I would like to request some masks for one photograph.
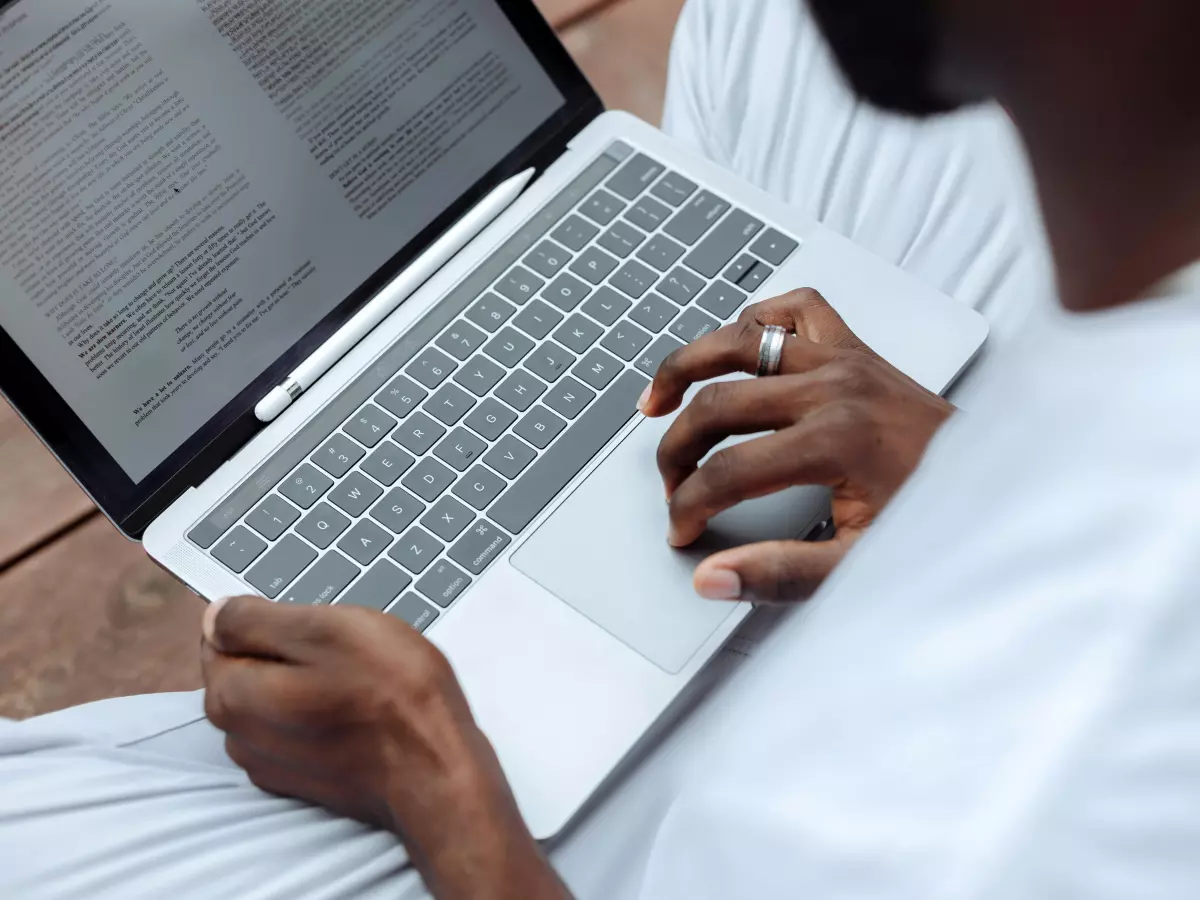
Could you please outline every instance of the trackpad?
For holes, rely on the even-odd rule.
[[[670,420],[650,420],[636,429],[510,559],[517,569],[667,672],[677,674],[737,606],[698,598],[692,587],[692,574],[699,561],[716,550],[744,543],[803,536],[827,508],[827,492],[803,487],[746,503],[713,520],[709,534],[696,546],[684,552],[671,549],[666,541],[668,514],[654,454]]]

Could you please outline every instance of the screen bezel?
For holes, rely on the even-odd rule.
[[[4,395],[108,518],[126,535],[137,540],[153,520],[186,490],[201,483],[264,427],[252,413],[256,403],[433,242],[502,181],[531,167],[541,172],[566,151],[568,142],[604,110],[601,100],[531,0],[495,0],[565,99],[562,106],[527,138],[352,293],[144,479],[135,484],[5,330],[0,326],[0,394]],[[19,0],[0,0],[1,12]]]

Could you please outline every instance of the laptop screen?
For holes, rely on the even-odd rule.
[[[269,373],[276,381],[365,299],[347,302],[440,219],[504,162],[568,102],[561,84],[518,29],[523,15],[535,26],[528,4],[485,0],[17,0],[0,12],[0,327],[133,485],[144,481],[254,383]]]

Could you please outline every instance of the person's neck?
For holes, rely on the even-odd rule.
[[[1074,311],[1098,310],[1137,300],[1159,282],[1200,259],[1200,129],[1195,124],[1200,115],[1189,119],[1167,102],[1139,101],[1129,90],[1124,99],[1109,97],[1083,107],[1088,97],[1099,97],[1094,83],[1074,96],[1026,98],[1032,102],[1009,104],[1029,150],[1058,272],[1061,303]]]

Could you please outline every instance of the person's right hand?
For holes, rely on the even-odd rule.
[[[676,411],[691,385],[734,372],[755,373],[764,325],[779,325],[791,332],[784,347],[780,374],[776,377],[719,382],[705,386],[677,418],[661,442],[657,459],[670,503],[670,544],[687,547],[703,534],[711,517],[738,503],[800,485],[823,485],[832,488],[835,538],[819,543],[785,540],[735,548],[710,557],[697,568],[694,586],[703,597],[774,602],[805,599],[817,588],[870,525],[920,462],[928,443],[955,408],[870,352],[817,291],[805,289],[746,308],[739,320],[677,351],[664,362],[639,406],[647,416],[658,417]],[[712,449],[729,436],[774,432],[724,449],[703,461]]]

